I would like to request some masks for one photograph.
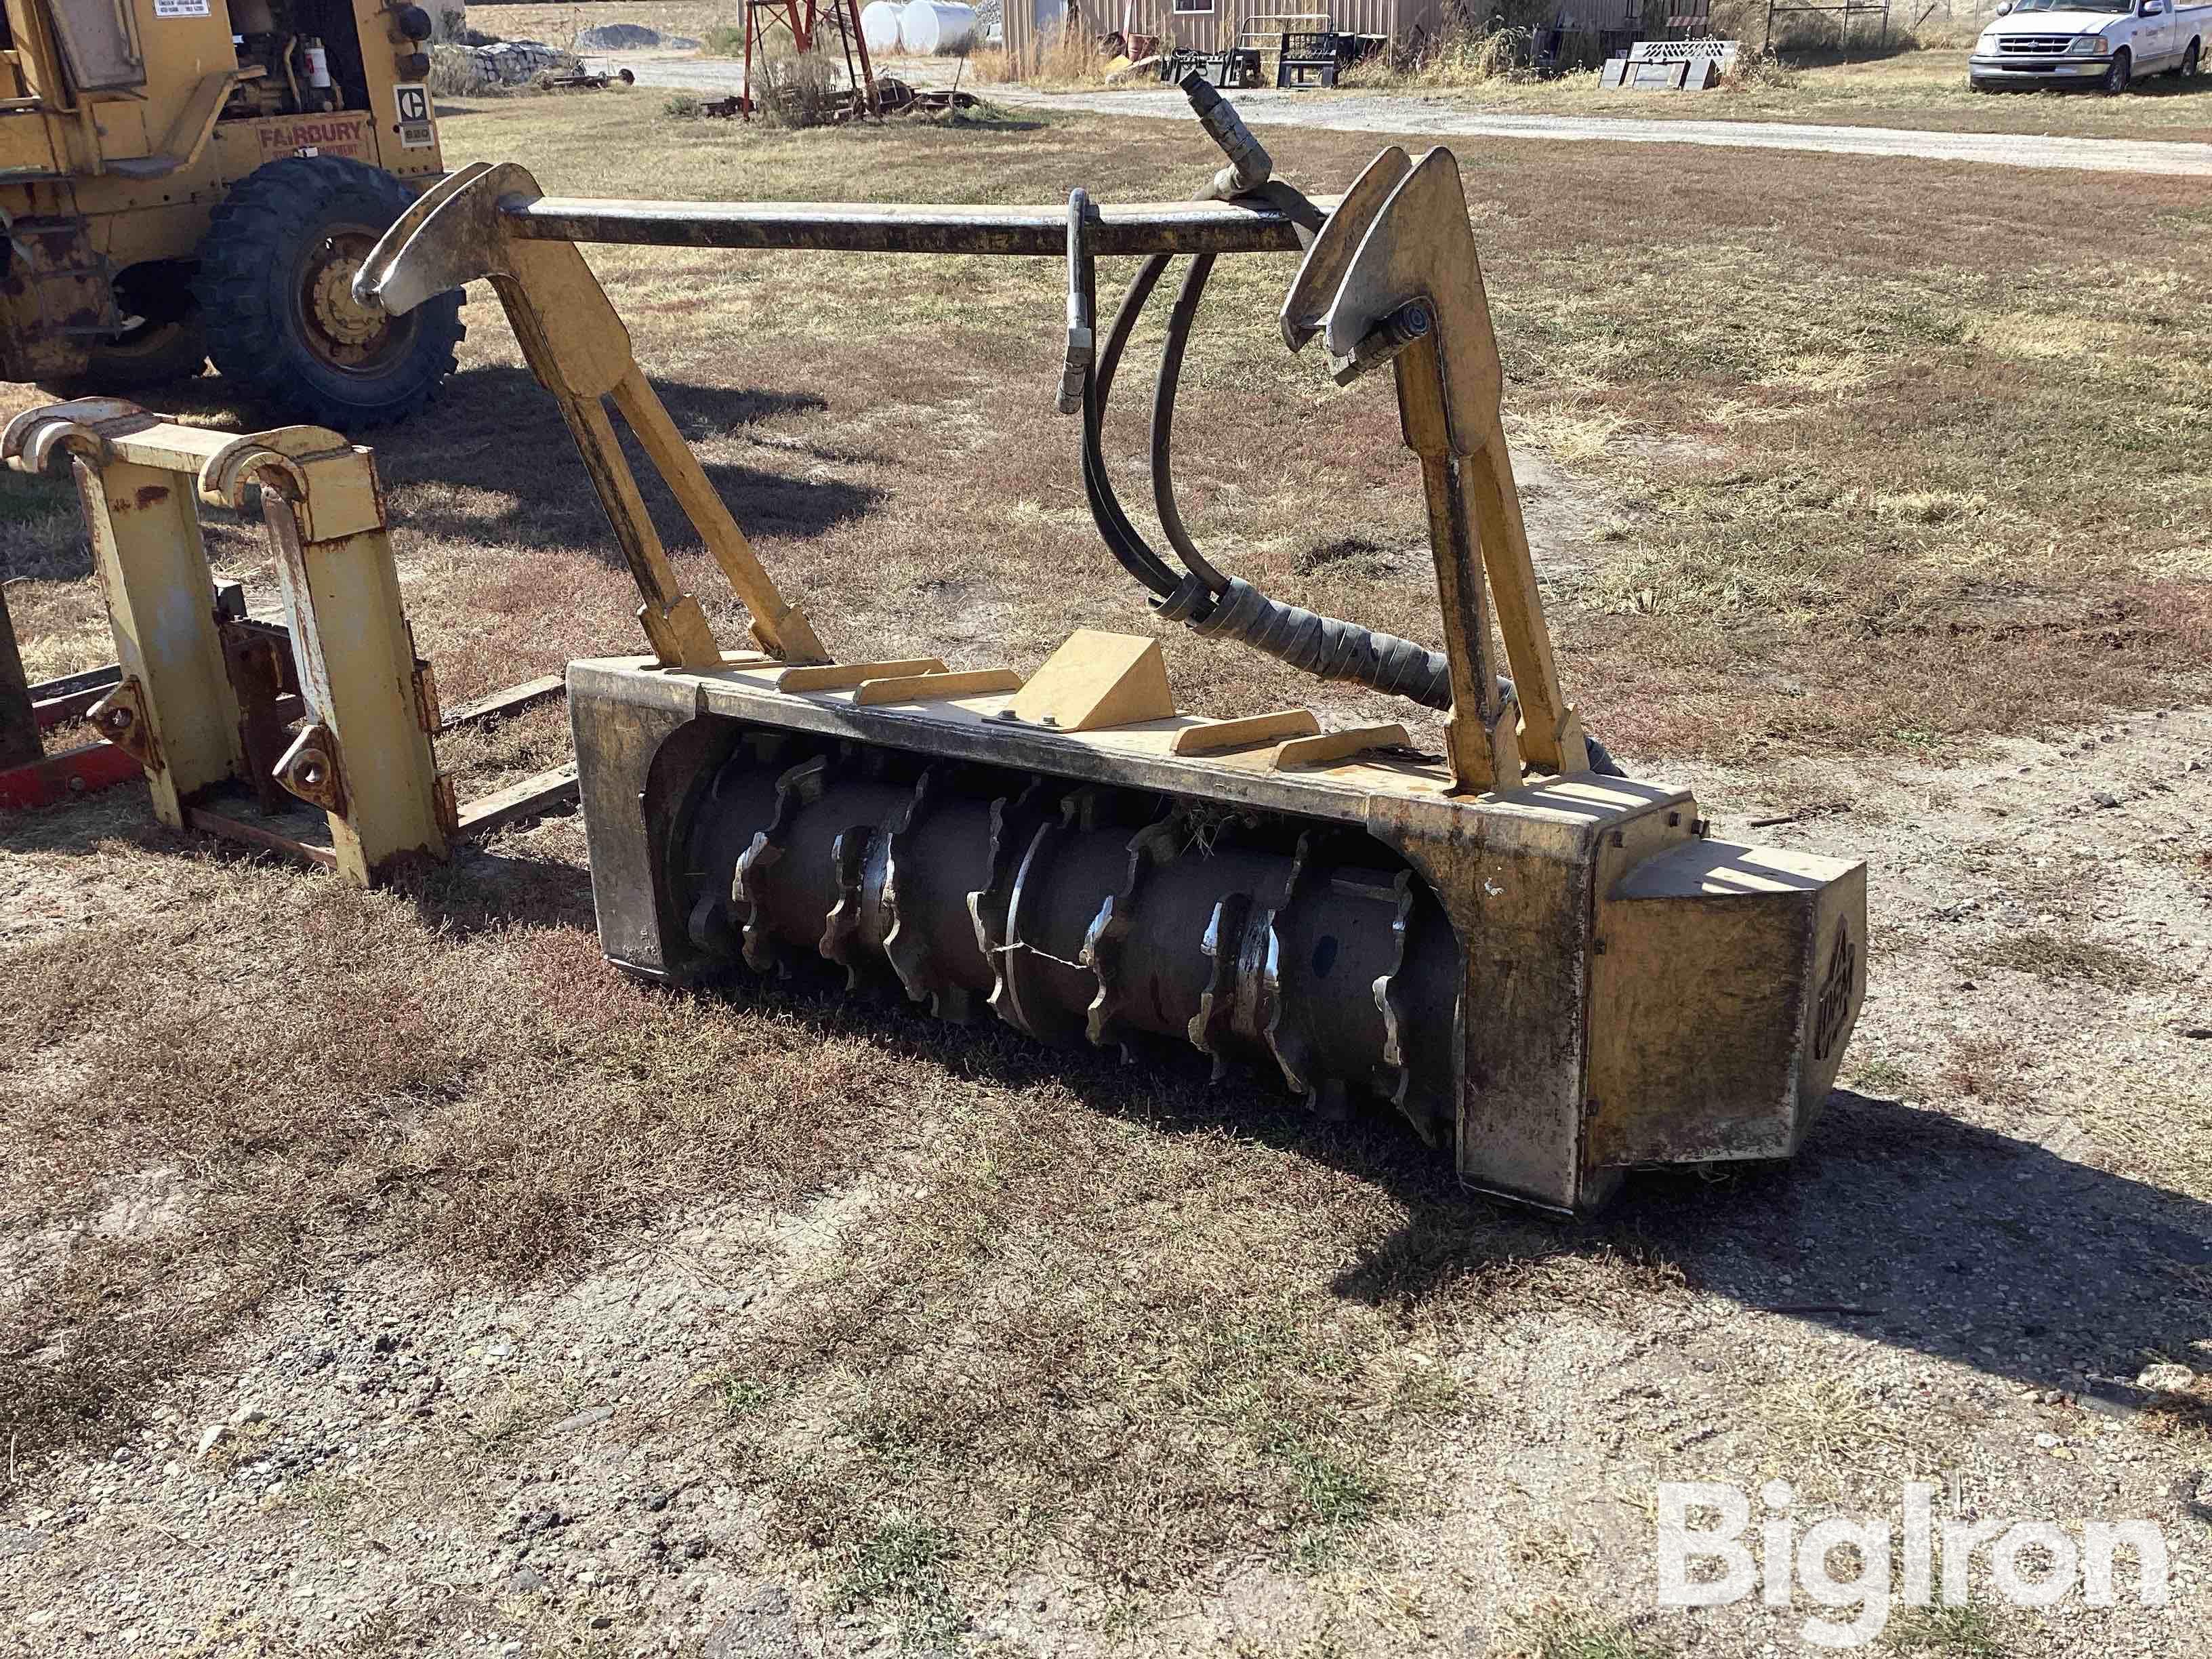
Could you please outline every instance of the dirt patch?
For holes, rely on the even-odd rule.
[[[2180,1492],[2202,1455],[2187,1420],[2135,1381],[2148,1363],[2212,1372],[2211,1046],[2190,1021],[2212,973],[2212,874],[2196,860],[2212,794],[2212,713],[2179,710],[2089,734],[2098,792],[2074,747],[2007,742],[1960,766],[1823,763],[1786,779],[1699,775],[1719,824],[1820,851],[1875,848],[1875,988],[1843,1090],[1796,1165],[1703,1184],[1651,1179],[1603,1223],[1566,1229],[1473,1206],[1384,1125],[1314,1125],[1248,1085],[1218,1090],[746,982],[736,995],[638,999],[604,976],[582,914],[429,942],[451,902],[381,916],[382,948],[436,962],[416,1054],[511,1051],[534,1028],[540,1069],[476,1076],[436,1060],[450,1103],[333,1160],[298,1112],[269,1119],[259,1151],[226,1151],[190,1117],[132,1127],[114,1153],[198,1147],[197,1203],[220,1215],[252,1160],[320,1171],[295,1200],[319,1243],[245,1316],[175,1331],[191,1340],[100,1413],[88,1453],[42,1458],[0,1513],[32,1546],[0,1563],[0,1595],[40,1654],[101,1637],[459,1652],[485,1638],[552,1651],[607,1633],[678,1652],[933,1650],[995,1643],[1012,1651],[1173,1650],[1189,1642],[1384,1653],[1434,1637],[1496,1653],[1753,1654],[1803,1615],[1649,1613],[1648,1493],[1656,1479],[1791,1480],[1802,1518],[1883,1510],[1909,1475],[2040,1515],[2158,1516],[2182,1563],[2203,1559]],[[1977,1601],[2005,1652],[2168,1651],[2194,1612],[2123,1608],[2045,1630]],[[2039,915],[2158,972],[2116,982],[1957,959]],[[316,877],[261,873],[313,939],[358,902]],[[96,860],[174,894],[195,876],[173,849],[106,845]],[[368,963],[345,949],[294,963],[293,979],[368,1006]],[[589,1103],[649,1055],[683,1065],[629,1112]],[[712,1190],[800,1148],[807,1173],[738,1201]],[[581,879],[574,830],[557,825],[511,848]],[[206,982],[191,943],[166,943],[173,971]],[[829,1129],[839,1101],[866,1102],[854,1139]],[[696,1166],[744,1124],[739,1161]],[[86,1287],[131,1285],[123,1258]],[[303,1079],[288,1101],[344,1093]]]

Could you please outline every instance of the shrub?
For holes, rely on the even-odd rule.
[[[1070,27],[1034,40],[1027,51],[1017,54],[999,47],[975,51],[969,58],[970,72],[976,80],[988,82],[1028,82],[1054,85],[1104,84],[1109,78],[1107,66],[1111,60],[1100,52],[1096,38],[1080,27]]]
[[[1726,89],[1736,91],[1788,88],[1797,83],[1797,72],[1783,61],[1778,53],[1771,50],[1741,51],[1721,77],[1720,85]]]
[[[842,89],[840,71],[825,53],[819,51],[801,54],[768,57],[755,59],[753,82],[757,118],[769,126],[785,129],[812,128],[830,124],[836,116],[837,95]]]
[[[1475,4],[1473,0],[1448,0],[1439,25],[1434,31],[1418,27],[1392,42],[1382,52],[1354,66],[1345,78],[1348,84],[1376,86],[1458,87],[1533,77],[1537,14],[1531,0],[1504,0],[1496,4]]]
[[[466,48],[450,45],[434,45],[430,51],[431,66],[425,82],[428,93],[434,97],[456,97],[479,94],[487,88],[477,72],[473,57]]]

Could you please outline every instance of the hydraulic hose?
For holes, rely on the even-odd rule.
[[[1188,339],[1214,261],[1211,254],[1195,256],[1186,274],[1170,316],[1155,386],[1151,430],[1150,460],[1155,509],[1168,543],[1190,571],[1218,598],[1228,588],[1231,580],[1206,560],[1194,544],[1180,514],[1173,487],[1171,451],[1175,406]]]
[[[1352,682],[1442,710],[1450,708],[1449,664],[1444,655],[1407,640],[1278,601],[1219,570],[1199,551],[1187,532],[1173,495],[1171,451],[1175,402],[1188,341],[1212,269],[1212,258],[1194,258],[1170,316],[1155,393],[1151,445],[1155,506],[1170,544],[1192,574],[1179,578],[1135,528],[1110,483],[1103,450],[1103,421],[1118,367],[1136,321],[1167,270],[1167,256],[1152,256],[1139,269],[1125,294],[1082,386],[1084,477],[1093,520],[1116,558],[1157,596],[1156,607],[1164,619],[1188,623],[1200,636],[1242,643],[1328,681]]]
[[[1134,528],[1111,486],[1103,452],[1103,410],[1120,353],[1137,316],[1167,264],[1164,256],[1148,258],[1118,309],[1104,352],[1091,355],[1079,366],[1079,402],[1083,427],[1082,468],[1087,501],[1101,536],[1121,564],[1156,595],[1164,599],[1176,591],[1181,580]],[[1071,195],[1069,232],[1071,293],[1087,317],[1095,307],[1093,264],[1082,241],[1087,199],[1080,190]]]
[[[1094,521],[1117,560],[1155,595],[1154,608],[1163,619],[1187,623],[1200,637],[1242,643],[1325,681],[1357,684],[1441,711],[1451,708],[1449,666],[1446,655],[1401,637],[1278,601],[1218,568],[1196,547],[1180,514],[1173,487],[1172,448],[1175,408],[1188,343],[1213,265],[1213,255],[1195,255],[1183,279],[1168,323],[1154,392],[1149,454],[1155,509],[1170,546],[1191,574],[1180,577],[1137,531],[1111,485],[1103,453],[1103,421],[1118,367],[1136,322],[1166,271],[1169,255],[1149,257],[1133,278],[1096,353],[1079,366],[1085,488]],[[1096,307],[1091,292],[1095,268],[1082,241],[1085,201],[1079,191],[1070,206],[1071,288],[1086,325]],[[1589,739],[1592,768],[1602,774],[1618,772],[1602,744]],[[1514,697],[1510,681],[1500,677],[1499,684],[1509,702]]]

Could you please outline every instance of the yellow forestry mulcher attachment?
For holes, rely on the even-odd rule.
[[[1045,1042],[1133,1045],[1164,1037],[1276,1074],[1319,1110],[1373,1099],[1394,1107],[1476,1188],[1563,1212],[1601,1203],[1631,1166],[1790,1156],[1831,1088],[1864,992],[1864,866],[1713,840],[1686,790],[1619,776],[1559,692],[1500,419],[1501,371],[1455,157],[1385,149],[1340,199],[1311,200],[1272,176],[1268,157],[1210,88],[1185,84],[1227,161],[1204,200],[1103,206],[1077,191],[1064,208],[612,202],[546,198],[519,167],[468,167],[434,189],[378,244],[356,294],[401,315],[472,278],[489,276],[538,379],[558,398],[637,580],[651,656],[574,662],[568,684],[600,932],[608,957],[629,972],[672,981],[824,962],[894,985],[946,1018],[995,1017]],[[1153,639],[1079,629],[1033,676],[934,659],[837,660],[772,584],[634,362],[627,334],[574,246],[588,240],[734,248],[1061,257],[1069,276],[1063,411],[1080,416],[1084,480],[1098,530],[1166,620],[1449,713],[1446,755],[1422,753],[1398,724],[1327,732],[1307,709],[1214,720],[1178,708]],[[1222,572],[1193,544],[1175,507],[1170,464],[1174,386],[1198,295],[1217,257],[1304,249],[1281,317],[1292,349],[1319,338],[1340,380],[1391,367],[1407,443],[1419,459],[1442,605],[1442,653],[1283,604]],[[1114,494],[1099,440],[1112,379],[1139,313],[1174,257],[1191,259],[1169,326],[1152,444],[1154,501],[1175,562],[1145,541]],[[726,653],[668,563],[612,431],[610,399],[668,481],[753,617],[754,650]],[[1096,259],[1113,254],[1146,260],[1103,337],[1094,323]]]

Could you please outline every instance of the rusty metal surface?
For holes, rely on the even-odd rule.
[[[186,808],[185,821],[191,828],[247,846],[304,860],[325,869],[336,869],[338,861],[334,848],[285,834],[267,826],[231,816],[203,804]]]
[[[0,270],[0,357],[13,379],[52,380],[83,372],[91,344],[122,326],[112,289],[110,267],[94,246],[89,219],[77,215],[34,216],[23,213],[9,222],[9,257]]]
[[[161,748],[148,714],[143,686],[135,676],[127,678],[90,710],[88,718],[106,740],[131,756],[145,769],[156,772],[163,767]]]
[[[216,623],[227,678],[238,700],[245,775],[264,811],[275,811],[285,806],[284,793],[276,777],[276,768],[292,740],[291,725],[304,710],[288,630],[280,625],[251,619],[224,617]]]
[[[1065,256],[1066,244],[1066,204],[988,206],[789,202],[667,202],[543,197],[533,201],[502,200],[501,216],[518,237],[562,241],[834,252]],[[1097,203],[1092,210],[1090,245],[1097,255],[1297,252],[1300,246],[1291,215],[1271,204],[1239,202]],[[1326,211],[1334,198],[1312,198]]]
[[[319,722],[312,722],[300,731],[277,762],[275,775],[283,787],[303,801],[343,818],[347,811],[348,793],[334,734]]]
[[[12,768],[0,769],[0,810],[23,811],[54,805],[145,776],[138,762],[124,749],[103,741],[83,744]]]

